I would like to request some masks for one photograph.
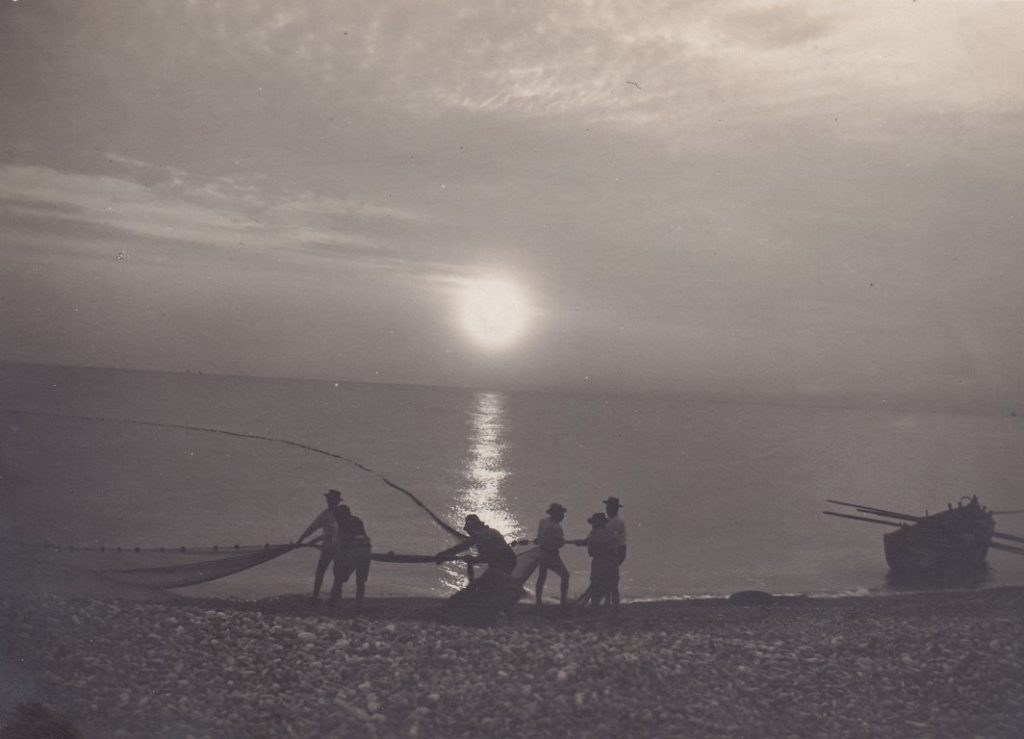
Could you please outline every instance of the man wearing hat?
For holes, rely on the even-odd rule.
[[[496,623],[501,613],[508,617],[523,593],[522,582],[513,576],[517,561],[516,554],[500,532],[486,525],[473,513],[465,518],[464,529],[469,536],[466,540],[435,555],[435,561],[439,564],[472,547],[476,548],[477,556],[463,558],[468,566],[468,584],[449,598],[446,605],[461,617],[470,617],[475,622],[491,624]],[[474,579],[472,564],[487,564],[486,569],[481,576]]]
[[[472,547],[477,548],[477,556],[471,559],[473,564],[486,564],[490,568],[510,575],[516,566],[516,555],[501,533],[483,523],[476,514],[469,514],[465,520],[464,529],[469,536],[462,542],[440,552],[435,555],[435,560],[438,564]]]
[[[332,489],[325,493],[327,508],[318,515],[300,536],[295,544],[301,544],[303,540],[317,530],[322,530],[322,534],[318,539],[320,543],[320,557],[316,567],[313,592],[311,601],[317,601],[327,567],[334,561],[337,552],[339,540],[339,529],[334,509],[341,503],[342,497],[339,491]]]
[[[586,521],[592,526],[592,530],[585,541],[591,558],[591,569],[590,586],[587,591],[580,599],[580,604],[588,599],[593,607],[598,607],[604,602],[610,603],[613,613],[617,612],[618,601],[619,561],[619,553],[616,535],[607,528],[608,520],[605,513],[595,513]]]
[[[626,527],[623,519],[618,515],[620,507],[623,507],[617,497],[612,496],[603,501],[605,505],[608,522],[606,528],[616,535],[619,555],[619,565],[623,563],[626,557]]]
[[[619,559],[618,562],[620,566],[626,560],[627,544],[626,527],[624,521],[618,514],[622,505],[617,497],[611,496],[604,501],[608,521],[606,526],[607,530],[615,534]],[[612,592],[612,600],[613,608],[617,608],[619,601],[619,592],[617,586]]]
[[[334,561],[334,580],[330,596],[330,609],[335,612],[341,597],[342,586],[354,572],[356,578],[355,611],[359,613],[365,593],[365,587],[371,563],[372,546],[362,520],[352,514],[348,505],[338,505],[331,510],[336,519],[338,530],[338,539]]]
[[[556,572],[560,578],[560,600],[562,605],[567,605],[567,599],[570,574],[560,557],[560,550],[565,544],[564,534],[561,523],[565,516],[567,509],[559,503],[552,503],[546,511],[548,517],[540,520],[536,542],[541,552],[538,562],[539,568],[535,591],[536,595],[536,604],[541,606],[543,592],[548,570]]]

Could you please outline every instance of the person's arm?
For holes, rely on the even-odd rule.
[[[588,536],[584,538],[570,539],[565,539],[564,543],[568,545],[583,546],[587,546],[589,542],[589,533]]]
[[[440,552],[435,555],[435,562],[439,564],[449,558],[468,549],[474,545],[474,540],[468,536],[466,540]]]
[[[312,534],[315,531],[322,528],[322,519],[324,514],[320,513],[300,536],[296,542],[296,544],[301,544],[305,538]]]

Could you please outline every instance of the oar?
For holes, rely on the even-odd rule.
[[[1004,539],[1012,541],[1024,543],[1024,537],[996,532],[992,532],[992,537]]]
[[[831,499],[827,499],[827,502],[854,508],[862,512],[874,515],[884,516],[909,521],[920,521],[921,517],[890,511],[865,505],[845,502]]]
[[[990,543],[990,548],[1017,554],[1024,555],[1024,548],[992,542],[994,543]]]
[[[901,525],[895,522],[869,518],[834,512],[828,511],[823,511],[824,514],[833,516],[846,518],[861,521],[892,526],[898,526]]]

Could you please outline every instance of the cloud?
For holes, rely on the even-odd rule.
[[[386,225],[417,220],[413,213],[362,201],[343,201],[306,195],[299,199],[276,202],[254,185],[226,178],[204,179],[179,171],[170,179],[150,185],[116,177],[63,172],[44,167],[11,165],[0,168],[0,214],[6,214],[4,229],[10,233],[50,233],[51,242],[73,241],[79,249],[84,242],[93,241],[106,255],[110,243],[160,244],[173,243],[192,246],[191,256],[213,249],[240,252],[250,256],[311,252],[358,261],[376,252],[374,231],[359,231],[364,224]],[[140,161],[130,161],[131,168],[148,171],[155,168]]]
[[[890,363],[908,374],[929,362],[953,373],[1012,355],[1020,343],[1007,315],[1020,315],[1018,212],[1024,166],[1024,90],[1016,79],[1024,63],[1024,4],[730,0],[690,2],[423,0],[417,3],[242,0],[191,3],[145,0],[115,10],[91,0],[52,12],[49,0],[4,7],[0,46],[3,147],[0,151],[0,205],[5,238],[22,260],[51,258],[57,248],[110,260],[112,245],[131,247],[124,273],[155,264],[181,272],[183,286],[208,281],[209,330],[213,333],[220,288],[237,296],[266,295],[268,313],[304,304],[314,287],[326,308],[343,292],[370,296],[375,310],[361,311],[354,297],[343,310],[366,338],[400,320],[427,345],[439,335],[429,316],[465,281],[488,273],[514,275],[536,295],[547,324],[563,330],[545,346],[557,357],[629,367],[642,352],[649,376],[687,375],[686,352],[701,353],[700,371],[709,377],[773,362],[819,388],[848,361],[863,373],[906,348],[915,358]],[[398,347],[379,348],[396,365],[404,362]],[[964,361],[948,347],[966,347],[973,363]]]
[[[351,197],[345,199],[306,192],[292,197],[271,207],[268,212],[281,215],[319,218],[342,219],[354,219],[362,221],[411,223],[423,223],[428,220],[425,215],[410,209],[372,203],[362,199]]]
[[[800,46],[822,39],[833,32],[836,20],[828,10],[827,3],[815,6],[773,3],[769,5],[760,4],[741,8],[727,15],[716,24],[737,41],[755,48],[776,49]],[[726,13],[730,6],[725,4]]]

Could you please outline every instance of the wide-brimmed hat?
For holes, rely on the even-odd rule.
[[[596,523],[607,523],[608,520],[606,515],[601,512],[592,514],[587,520],[587,523],[592,525]]]
[[[611,496],[603,501],[604,504],[618,508],[623,507],[618,498],[613,496]]]
[[[332,489],[323,495],[329,500],[342,500],[342,494],[337,490]]]
[[[549,514],[557,513],[558,512],[562,513],[566,513],[567,509],[559,503],[552,503],[545,512]]]

